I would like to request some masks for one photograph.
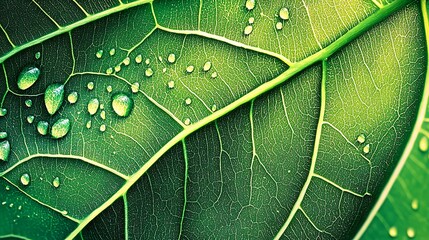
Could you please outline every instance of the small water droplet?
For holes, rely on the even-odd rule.
[[[96,52],[96,56],[98,59],[102,58],[103,54],[103,50],[99,50]]]
[[[211,108],[212,112],[216,111],[217,109],[217,108],[216,104],[213,104]]]
[[[168,69],[164,67],[162,70],[162,71],[164,74],[167,70]]]
[[[7,132],[0,132],[0,140],[7,138],[8,136]]]
[[[415,236],[415,230],[413,228],[409,227],[407,230],[407,234],[408,238],[414,238]]]
[[[48,131],[49,123],[45,121],[39,121],[37,125],[37,129],[38,133],[42,135],[46,135]]]
[[[139,64],[142,62],[142,55],[140,54],[135,57],[135,61],[138,65]]]
[[[21,181],[22,185],[26,186],[30,184],[30,177],[28,173],[23,173],[25,174],[22,174],[20,178],[20,183]]]
[[[12,203],[8,206],[11,208],[15,205]]]
[[[100,116],[104,121],[106,118],[106,113],[104,110],[100,112]]]
[[[6,115],[7,113],[7,109],[3,108],[0,108],[0,117],[2,117]]]
[[[103,110],[104,108],[104,104],[102,102],[100,105],[100,109]]]
[[[113,89],[111,85],[110,85],[106,87],[107,92],[111,93]]]
[[[27,108],[28,106],[28,108],[32,107],[32,100],[31,99],[27,99],[26,101],[25,99],[25,104]]]
[[[169,63],[174,63],[176,61],[176,57],[174,53],[173,53],[169,54],[169,55],[167,59]]]
[[[188,126],[189,124],[190,126],[191,122],[190,118],[186,118],[184,121],[184,124]]]
[[[5,140],[0,142],[0,160],[7,161],[10,153],[10,145],[9,141]]]
[[[122,66],[119,65],[115,66],[114,71],[116,72],[120,72],[121,71],[121,67]]]
[[[146,59],[145,62],[148,66],[150,63],[150,59]]]
[[[427,137],[423,136],[422,137],[419,142],[419,147],[420,151],[424,152],[428,151],[429,145]]]
[[[112,67],[108,67],[110,68],[106,69],[106,74],[110,75],[111,74],[113,73],[113,68]]]
[[[94,99],[89,100],[87,107],[87,109],[90,115],[93,115],[98,111],[99,107],[99,100],[96,98],[92,98]]]
[[[194,71],[194,67],[195,66],[191,65],[187,67],[186,70],[187,73],[192,73]]]
[[[64,210],[62,211],[61,212],[62,215],[67,215],[68,213],[68,211]]]
[[[203,69],[205,72],[206,72],[210,70],[212,65],[210,61],[208,61],[204,64]]]
[[[175,82],[171,80],[167,83],[167,85],[169,89],[173,89],[175,86]]]
[[[185,100],[185,104],[188,105],[190,105],[192,102],[191,98],[186,98]]]
[[[101,132],[105,132],[106,130],[106,125],[104,124],[102,124],[99,129]]]
[[[289,12],[288,8],[281,8],[279,12],[279,17],[283,20],[288,20],[289,18]]]
[[[109,52],[110,56],[111,56],[115,55],[116,51],[116,50],[117,49],[113,48],[112,49],[111,48]]]
[[[275,26],[277,30],[282,30],[283,28],[283,23],[281,22],[277,22]]]
[[[58,188],[60,185],[60,181],[59,177],[55,177],[52,182],[53,186],[56,188]]]
[[[131,90],[133,93],[137,93],[139,90],[140,86],[138,82],[136,82],[131,85]]]
[[[22,210],[22,206],[20,205],[18,208],[18,210]]]
[[[253,29],[252,25],[249,25],[245,27],[244,31],[244,35],[246,35],[246,36],[251,34],[253,30]]]
[[[413,199],[411,203],[411,207],[413,210],[417,210],[419,206],[418,200],[417,199]]]
[[[364,134],[360,134],[357,138],[357,142],[361,144],[363,144],[366,140],[366,136]]]
[[[86,124],[86,128],[89,129],[90,129],[92,125],[92,121],[90,119]]]
[[[245,6],[249,11],[254,9],[255,5],[255,0],[247,0]]]
[[[34,120],[35,117],[31,115],[29,117],[28,115],[26,119],[29,124],[32,124]]]
[[[364,146],[363,151],[366,155],[367,154],[370,152],[370,144],[368,144]]]
[[[217,72],[213,72],[211,75],[211,79],[212,77],[213,79],[217,77]]]
[[[145,70],[145,76],[150,77],[153,75],[153,70],[150,68],[149,68]]]
[[[254,17],[250,17],[248,21],[249,24],[253,24],[255,20],[255,18]]]
[[[75,90],[74,92],[71,92],[68,96],[67,98],[69,103],[71,104],[75,104],[77,102],[78,98],[78,94]]]
[[[160,56],[158,56],[158,59],[161,63],[163,60],[164,59]]]
[[[126,57],[123,61],[123,64],[126,66],[128,66],[130,63],[131,62],[130,57]]]
[[[55,114],[62,104],[62,103],[64,99],[64,85],[56,83],[48,86],[45,91],[44,98],[45,106],[49,114],[51,115]]]
[[[63,138],[63,137],[67,135],[70,129],[71,123],[70,125],[70,120],[66,118],[60,118],[53,124],[51,130],[51,134],[52,138],[57,139]]]
[[[23,69],[18,77],[17,85],[19,89],[24,90],[25,90],[29,88],[38,80],[40,73],[40,69],[36,67],[30,66],[32,67],[26,67]]]
[[[40,59],[41,55],[41,53],[40,52],[36,52],[35,54],[35,58],[36,60]]]
[[[9,188],[11,187],[7,186],[4,188],[8,191],[11,189]]]
[[[2,205],[6,205],[7,202],[3,201],[2,204]]]
[[[389,233],[390,237],[394,238],[397,237],[398,233],[398,232],[397,228],[393,226],[393,228],[392,226],[389,230]]]
[[[134,106],[134,102],[133,101],[129,96],[123,93],[116,93],[112,98],[112,107],[114,111],[117,115],[121,117],[125,117],[129,116]]]

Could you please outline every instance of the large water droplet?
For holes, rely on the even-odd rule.
[[[58,139],[62,138],[68,134],[71,125],[69,119],[64,118],[60,118],[53,124],[51,130],[51,134],[52,138],[57,139]]]
[[[106,130],[106,126],[107,125],[103,124],[99,126],[101,127],[98,129],[102,132],[105,132]]]
[[[56,188],[58,188],[60,185],[60,181],[59,177],[55,177],[52,182],[53,186]]]
[[[52,84],[47,87],[45,91],[44,98],[45,105],[48,112],[51,115],[55,114],[62,104],[64,97],[64,85],[56,83],[57,84]]]
[[[44,121],[39,121],[37,125],[37,131],[40,133],[38,134],[45,135],[48,133],[48,129],[49,125],[48,122]]]
[[[36,67],[25,67],[21,72],[18,78],[17,84],[19,89],[24,90],[28,89],[29,88],[38,80],[40,73],[40,69]]]
[[[93,90],[94,88],[94,82],[90,81],[92,82],[88,82],[87,86],[88,90]]]
[[[28,108],[32,107],[32,100],[31,99],[27,99],[26,101],[25,99],[25,104],[27,108],[28,106]]]
[[[370,152],[370,144],[368,144],[364,146],[363,151],[366,155],[367,154]]]
[[[169,55],[167,59],[169,63],[174,63],[176,61],[176,57],[174,53],[173,53],[169,54]]]
[[[281,22],[277,22],[275,26],[277,30],[282,30],[283,28],[283,23]]]
[[[415,230],[413,228],[409,227],[407,230],[407,234],[408,238],[414,238],[415,236]]]
[[[135,57],[135,61],[138,65],[139,64],[142,62],[142,55],[140,54]]]
[[[123,93],[116,93],[112,98],[112,107],[114,111],[117,115],[121,117],[125,117],[129,116],[134,106],[134,102],[133,101],[130,97]]]
[[[21,184],[25,186],[29,185],[30,183],[30,177],[28,173],[25,173],[21,175],[20,180]]]
[[[115,55],[116,51],[115,47],[114,49],[113,47],[109,52],[110,56],[111,56]]]
[[[281,8],[279,12],[279,17],[283,20],[288,20],[289,18],[289,12],[288,8]]]
[[[0,142],[0,160],[7,161],[10,153],[10,145],[9,141],[5,140]]]
[[[8,136],[7,132],[0,132],[0,140],[7,138]]]
[[[153,70],[150,68],[149,68],[145,70],[145,74],[147,77],[151,77],[153,74]]]
[[[75,104],[77,102],[78,98],[78,94],[75,90],[74,92],[72,92],[68,95],[68,99],[67,97],[69,103],[71,104]]]
[[[187,67],[186,70],[187,73],[192,73],[194,71],[194,67],[195,66],[191,65]]]
[[[136,82],[131,85],[131,90],[133,93],[137,93],[139,90],[140,86],[138,82]]]
[[[252,25],[249,25],[245,27],[244,32],[245,35],[250,35],[252,33],[253,29]]]
[[[255,0],[247,0],[245,6],[249,11],[254,9],[255,5]]]
[[[28,115],[26,119],[29,124],[32,124],[34,120],[35,117],[31,115],[29,117]]]
[[[169,89],[173,89],[175,86],[175,82],[172,80],[170,80],[167,84],[167,85]]]
[[[0,117],[6,116],[7,112],[7,109],[4,108],[0,108]]]
[[[420,151],[425,152],[428,150],[429,146],[428,140],[427,137],[423,136],[422,137],[419,142],[419,147]]]
[[[363,144],[365,142],[366,138],[367,137],[363,134],[360,134],[357,138],[357,142],[361,144]]]
[[[398,232],[397,228],[393,226],[393,228],[392,226],[389,230],[389,233],[390,237],[394,238],[397,237],[398,233]]]
[[[87,109],[90,115],[94,115],[98,110],[99,106],[99,100],[95,98],[94,98],[90,100],[89,101],[87,107]]]
[[[192,102],[191,98],[186,98],[185,100],[185,104],[188,105],[190,105]]]
[[[205,72],[206,72],[210,70],[212,65],[210,61],[208,61],[204,64],[203,69]]]
[[[99,50],[96,52],[96,56],[98,59],[102,58],[103,54],[103,50]]]
[[[127,66],[129,65],[131,60],[130,61],[130,57],[126,57],[123,61],[123,63],[126,67]]]

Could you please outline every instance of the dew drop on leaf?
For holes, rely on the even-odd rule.
[[[114,111],[117,115],[121,117],[125,117],[129,116],[134,106],[134,102],[133,101],[129,96],[123,93],[116,93],[112,98],[112,107]]]
[[[103,54],[103,50],[99,50],[96,52],[96,56],[98,59],[102,58]]]
[[[130,63],[131,62],[130,57],[126,57],[123,61],[123,64],[126,66],[128,66]]]
[[[89,129],[90,129],[92,125],[92,121],[90,119],[86,124],[86,128]]]
[[[187,73],[192,73],[194,70],[194,66],[191,65],[187,67],[186,70]]]
[[[120,72],[121,71],[121,67],[122,66],[118,65],[117,66],[116,65],[114,69],[115,71],[116,72]]]
[[[55,177],[52,182],[53,186],[56,188],[58,188],[60,185],[60,181],[59,177]]]
[[[190,125],[191,123],[191,122],[190,118],[186,118],[184,121],[185,126],[186,125]]]
[[[150,63],[150,59],[146,59],[145,62],[148,66]]]
[[[163,58],[160,56],[158,56],[158,60],[161,62],[163,62]]]
[[[429,146],[428,140],[427,137],[423,136],[420,140],[419,143],[419,147],[420,151],[425,152],[428,150]]]
[[[246,0],[245,6],[249,11],[254,9],[255,5],[255,0]]]
[[[101,119],[105,120],[106,118],[106,113],[104,110],[100,112],[100,115]]]
[[[104,108],[104,104],[101,103],[100,105],[100,109],[103,110]]]
[[[11,189],[9,188],[11,187],[7,186],[4,188],[8,191]]]
[[[8,134],[5,132],[0,132],[0,140],[7,138]]]
[[[133,83],[131,86],[131,90],[133,93],[137,93],[139,91],[140,87],[139,83],[137,82]]]
[[[164,67],[162,70],[162,71],[164,74],[167,70],[168,69]]]
[[[53,84],[49,85],[45,91],[44,98],[45,105],[48,112],[51,115],[55,114],[60,107],[64,99],[64,85],[56,83],[57,84]]]
[[[98,111],[99,107],[99,100],[96,98],[92,98],[94,99],[89,100],[87,107],[87,109],[90,115],[93,115]]]
[[[140,54],[135,57],[135,61],[138,65],[139,64],[142,62],[142,55]]]
[[[367,137],[363,134],[360,134],[357,138],[357,142],[361,144],[363,144],[365,142],[366,138]]]
[[[7,109],[3,108],[1,108],[0,111],[0,117],[2,117],[6,115],[7,113]]]
[[[71,127],[70,120],[66,118],[60,118],[53,124],[51,130],[51,134],[52,138],[57,139],[63,138],[63,137],[67,135]]]
[[[167,59],[169,63],[174,63],[176,61],[176,57],[174,53],[173,53],[169,54],[169,55]]]
[[[188,105],[189,105],[193,102],[192,101],[190,98],[186,98],[185,100],[185,104]]]
[[[211,107],[211,111],[213,112],[217,110],[217,108],[216,104],[213,104]]]
[[[10,153],[10,145],[9,141],[5,140],[0,142],[0,160],[7,161]]]
[[[150,68],[149,68],[145,70],[145,76],[150,77],[153,75],[153,70]]]
[[[87,86],[88,90],[93,90],[94,88],[94,82],[88,82]]]
[[[99,129],[101,132],[105,132],[106,130],[106,125],[104,124],[102,124]]]
[[[283,28],[283,23],[281,22],[277,22],[275,26],[277,30],[282,30]]]
[[[206,72],[210,70],[212,65],[210,61],[208,61],[204,64],[203,69],[205,72]]]
[[[28,115],[26,119],[29,124],[32,124],[34,120],[34,116],[30,115],[29,117]]]
[[[40,69],[36,67],[30,66],[32,67],[26,67],[23,69],[18,77],[18,79],[17,84],[19,89],[24,90],[28,89],[29,88],[38,80],[40,73]]]
[[[25,173],[21,175],[20,180],[21,184],[25,186],[29,185],[30,183],[30,177],[28,173]]]
[[[106,87],[107,92],[111,93],[113,89],[111,85],[110,85]]]
[[[41,55],[41,53],[40,52],[36,52],[35,54],[35,58],[36,60],[40,59]]]
[[[283,20],[288,20],[289,18],[289,12],[288,8],[281,8],[279,12],[279,17]]]
[[[74,91],[70,93],[67,98],[69,103],[71,104],[75,104],[77,102],[78,98],[78,93],[75,91]]]
[[[411,207],[413,210],[417,210],[419,206],[418,204],[418,200],[417,199],[413,199],[411,203]]]
[[[407,234],[408,238],[414,238],[415,236],[415,230],[413,228],[409,227],[407,230]]]
[[[110,68],[106,69],[106,74],[110,75],[111,74],[113,73],[113,68],[112,67],[108,67]]]
[[[252,25],[249,25],[245,27],[244,31],[244,35],[250,35],[252,33],[253,29]]]
[[[48,122],[44,121],[39,121],[37,125],[37,130],[39,134],[43,135],[43,136],[47,134],[49,125]]]
[[[393,228],[392,226],[389,230],[389,236],[393,238],[397,237],[398,233],[398,232],[397,228],[393,226]]]
[[[249,25],[250,24],[253,24],[255,20],[255,18],[254,17],[250,17],[248,20]]]
[[[366,155],[367,154],[370,152],[370,144],[368,144],[364,146],[363,151]]]
[[[213,72],[211,75],[211,79],[212,77],[213,79],[217,77],[217,72]]]
[[[114,49],[113,47],[109,52],[110,56],[111,56],[115,55],[116,51],[115,47]]]
[[[28,106],[28,108],[32,107],[32,100],[31,99],[27,99],[26,101],[25,99],[25,104],[27,108]]]
[[[175,82],[171,80],[167,83],[167,85],[169,89],[173,89],[175,86]]]

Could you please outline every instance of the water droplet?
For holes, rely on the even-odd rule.
[[[123,63],[126,67],[127,66],[129,65],[131,60],[130,61],[130,57],[126,57],[123,61]]]
[[[53,186],[56,188],[58,188],[60,185],[60,181],[59,177],[55,177],[52,182]]]
[[[366,140],[366,136],[364,134],[360,134],[357,138],[357,142],[361,144],[363,144]]]
[[[419,206],[418,201],[417,199],[413,199],[411,203],[411,207],[413,210],[417,210]]]
[[[18,210],[22,210],[22,206],[20,205],[18,208]]]
[[[153,74],[153,70],[150,68],[149,68],[145,70],[145,74],[147,77],[151,77]]]
[[[283,20],[288,20],[289,18],[289,12],[288,8],[281,8],[279,12],[279,17]]]
[[[217,77],[217,72],[213,72],[211,75],[211,79],[212,77],[213,79]]]
[[[0,132],[0,139],[4,139],[8,137],[8,136],[7,132]]]
[[[117,115],[121,117],[125,117],[129,116],[133,108],[134,104],[133,100],[127,95],[123,93],[116,93],[112,98],[112,107],[114,111]]]
[[[150,63],[150,59],[146,59],[145,62],[148,66]]]
[[[15,205],[12,203],[8,206],[11,208]]]
[[[8,157],[10,153],[10,145],[9,141],[5,140],[0,142],[0,160],[7,161],[8,159]]]
[[[11,187],[7,186],[4,188],[8,191],[11,189],[9,188]]]
[[[250,17],[248,21],[249,24],[253,24],[255,20],[255,18],[254,17]]]
[[[4,205],[8,202],[3,201],[2,204],[3,205]]]
[[[115,71],[116,72],[120,72],[121,71],[121,67],[122,66],[118,65],[117,66],[116,65],[114,69]]]
[[[184,121],[185,126],[186,125],[190,125],[191,123],[191,122],[190,118],[186,118]]]
[[[162,71],[164,74],[167,70],[168,69],[164,67],[162,70]]]
[[[101,103],[100,105],[100,109],[103,110],[104,108],[104,104]]]
[[[113,47],[109,52],[110,56],[111,56],[115,55],[116,51],[115,47],[114,49]]]
[[[370,152],[370,144],[368,144],[364,146],[363,151],[366,155],[367,154]]]
[[[30,177],[28,173],[25,173],[21,175],[20,180],[22,184],[22,185],[26,186],[30,184]]]
[[[40,133],[38,134],[45,135],[47,134],[49,125],[48,122],[44,121],[39,121],[37,125],[37,131]]]
[[[86,128],[89,129],[90,129],[92,125],[92,121],[90,119],[86,124]]]
[[[158,59],[161,63],[163,60],[164,59],[160,56],[158,56]]]
[[[169,55],[167,59],[169,63],[174,63],[176,61],[176,57],[174,53],[173,53],[169,54]]]
[[[139,90],[140,86],[138,82],[136,82],[131,85],[131,90],[133,93],[137,93]]]
[[[397,228],[393,226],[393,228],[392,226],[389,230],[389,235],[393,238],[397,237],[398,233],[398,232]]]
[[[105,132],[106,130],[106,125],[104,124],[102,124],[99,129],[101,132]]]
[[[113,89],[111,85],[110,85],[106,87],[107,92],[111,93]]]
[[[32,124],[34,120],[35,117],[31,115],[29,117],[28,115],[26,119],[29,124]]]
[[[194,66],[191,65],[187,67],[186,70],[187,73],[192,73],[194,70]]]
[[[216,111],[217,109],[217,108],[216,104],[213,104],[211,108],[212,112]]]
[[[245,35],[250,35],[252,33],[253,29],[252,25],[249,25],[245,27],[244,32]]]
[[[111,74],[113,73],[113,68],[112,67],[108,67],[110,68],[106,69],[106,74],[110,75]]]
[[[282,30],[283,28],[283,23],[281,22],[277,22],[275,26],[277,30]]]
[[[87,109],[90,115],[94,115],[98,110],[99,106],[99,100],[95,98],[94,98],[90,100],[89,101],[87,107]]]
[[[419,143],[419,147],[420,151],[425,152],[428,150],[429,146],[428,139],[424,136],[420,139]]]
[[[69,94],[67,98],[69,103],[72,104],[76,103],[78,99],[78,94],[75,90],[74,92],[72,92]]]
[[[139,64],[142,62],[142,55],[140,54],[135,57],[135,61],[138,65]]]
[[[190,105],[192,102],[191,98],[186,98],[185,100],[185,104],[188,105]]]
[[[56,83],[57,84],[52,84],[47,87],[45,91],[44,98],[45,105],[48,112],[51,115],[55,114],[60,107],[63,101],[64,97],[64,85]]]
[[[51,134],[52,138],[57,139],[63,138],[63,137],[67,135],[70,129],[70,123],[69,119],[64,118],[60,118],[53,124],[51,130]]]
[[[206,72],[210,70],[212,65],[210,61],[208,61],[204,64],[203,69],[205,72]]]
[[[98,59],[102,58],[103,54],[103,50],[99,50],[96,52],[96,56]]]
[[[7,109],[3,108],[0,108],[0,117],[2,117],[6,115],[7,113]]]
[[[100,112],[100,116],[104,121],[106,118],[106,113],[104,110]]]
[[[175,82],[171,80],[167,83],[167,85],[169,89],[173,89],[175,86]]]
[[[32,107],[32,100],[31,99],[27,99],[26,101],[25,99],[25,104],[27,108],[28,106],[28,108]]]
[[[245,6],[249,11],[254,9],[255,5],[255,0],[247,0]]]
[[[62,215],[67,215],[69,213],[65,210],[64,210],[62,211],[61,212]]]
[[[35,58],[36,60],[40,59],[41,55],[41,53],[40,52],[36,52],[35,54]]]
[[[409,227],[407,230],[407,234],[408,238],[414,238],[415,236],[415,230],[413,228]]]
[[[29,88],[38,80],[40,73],[40,69],[36,67],[25,67],[21,72],[18,78],[17,84],[19,89],[24,90],[28,89]]]

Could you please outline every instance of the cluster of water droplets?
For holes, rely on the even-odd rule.
[[[370,151],[370,144],[368,143],[365,144],[366,140],[367,140],[365,134],[361,133],[363,134],[358,135],[357,139],[356,140],[359,144],[364,145],[362,149],[362,150],[364,154],[368,154]]]
[[[290,17],[289,10],[287,7],[281,7],[275,15],[276,21],[275,28],[278,30],[282,30],[286,21],[288,21]],[[255,20],[255,16],[253,16],[249,18],[247,23],[243,31],[243,35],[248,36],[253,32]],[[246,10],[252,13],[256,6],[256,0],[246,0],[245,5]],[[265,14],[261,12],[260,15],[262,16]]]

